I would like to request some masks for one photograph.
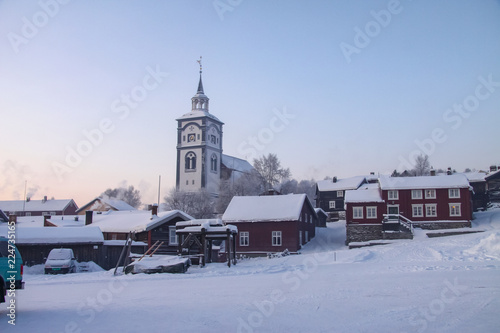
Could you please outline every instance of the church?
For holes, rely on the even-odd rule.
[[[178,124],[177,131],[177,153],[176,176],[176,187],[177,191],[193,192],[204,189],[214,197],[218,197],[221,180],[236,180],[241,174],[251,172],[254,167],[245,160],[223,154],[223,122],[209,112],[209,98],[205,95],[202,80],[202,69],[200,56],[200,76],[196,94],[191,99],[191,111],[176,119]]]

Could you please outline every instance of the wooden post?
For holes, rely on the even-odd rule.
[[[131,234],[131,232],[129,232],[127,238],[127,239],[120,255],[119,259],[117,263],[114,271],[114,275],[116,275],[116,272],[119,266],[120,262],[121,262],[127,247],[127,244]]]
[[[237,234],[233,233],[232,237],[233,239],[232,245],[233,253],[233,263],[235,266],[237,262],[236,253],[236,242],[237,240],[235,238]]]
[[[226,246],[226,254],[228,263],[228,267],[231,267],[231,260],[230,256],[231,250],[230,233],[230,232],[228,229],[226,232],[227,234],[225,248]]]
[[[208,263],[212,263],[212,256],[213,248],[212,250],[213,245],[213,241],[214,240],[210,239],[208,241]]]
[[[206,234],[206,230],[207,229],[203,228],[201,230],[201,245],[203,252],[202,263],[202,267],[204,267],[206,263],[207,251]]]

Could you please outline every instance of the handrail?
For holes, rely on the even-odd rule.
[[[383,214],[384,217],[388,220],[389,220],[389,217],[397,217],[399,223],[405,226],[406,227],[413,233],[413,221],[400,214]]]

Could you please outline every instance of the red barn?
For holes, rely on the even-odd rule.
[[[315,236],[315,227],[317,223],[317,215],[310,201],[305,194],[293,194],[289,195],[233,197],[222,218],[223,223],[236,225],[238,229],[238,239],[236,243],[236,253],[250,255],[263,255],[285,251],[295,253]]]

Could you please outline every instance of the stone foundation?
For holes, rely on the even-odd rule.
[[[466,228],[466,227],[470,228],[471,226],[471,221],[452,221],[454,222],[448,221],[444,221],[442,222],[423,222],[421,223],[417,222],[413,222],[413,226],[416,227],[427,230],[446,229]]]
[[[382,228],[382,224],[372,224],[374,225],[364,224],[360,225],[358,224],[347,224],[346,227],[346,246],[351,242],[363,242],[373,240],[382,239],[383,237]]]

